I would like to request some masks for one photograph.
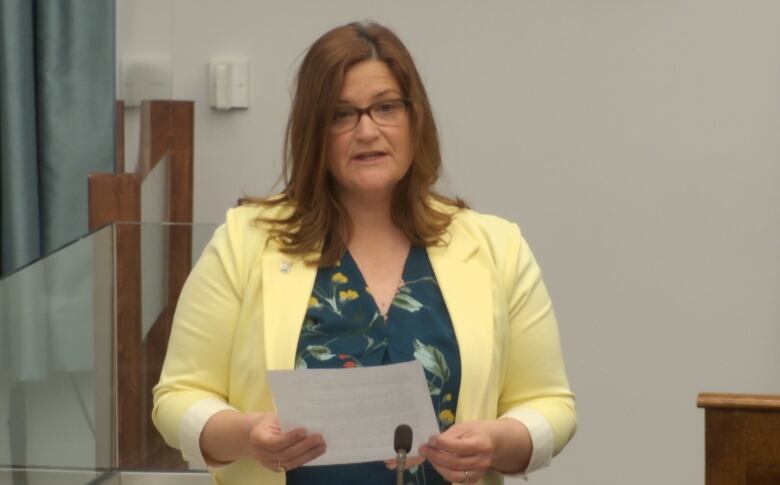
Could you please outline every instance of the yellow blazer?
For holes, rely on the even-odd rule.
[[[252,222],[258,215],[276,217],[288,209],[244,206],[229,210],[225,224],[219,227],[187,280],[179,300],[162,376],[154,391],[153,421],[167,442],[178,449],[183,416],[198,401],[219,400],[241,411],[274,411],[274,406],[266,374],[267,369],[293,369],[298,338],[315,279],[316,267],[304,264],[302,258],[281,254],[279,244],[268,239],[266,229]],[[565,374],[554,313],[538,267],[517,226],[500,218],[463,210],[456,213],[445,237],[447,244],[426,249],[454,326],[460,352],[462,371],[456,421],[483,420],[505,416],[514,417],[530,408],[543,416],[552,430],[556,455],[570,439],[576,428],[574,399]],[[252,460],[241,460],[212,471],[216,484],[284,484],[284,474],[273,473]],[[496,484],[503,482],[499,474],[490,471],[479,483]]]

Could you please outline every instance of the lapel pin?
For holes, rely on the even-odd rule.
[[[291,265],[290,261],[286,260],[283,260],[280,264],[280,271],[283,273],[287,273],[291,270]]]

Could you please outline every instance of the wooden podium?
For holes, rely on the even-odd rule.
[[[706,485],[780,485],[780,395],[747,395],[703,393],[698,396],[697,406],[705,409],[705,476]]]

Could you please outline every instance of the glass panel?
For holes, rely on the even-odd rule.
[[[113,457],[111,391],[113,332],[113,228],[109,226],[70,244],[0,281],[0,422],[9,424],[0,428],[0,466],[86,468],[110,468]]]
[[[199,257],[216,228],[217,224],[135,223],[118,223],[117,228],[117,247],[127,247],[120,244],[124,234],[137,234],[136,249],[128,248],[128,254],[117,254],[116,276],[127,287],[134,271],[132,251],[138,251],[139,259],[136,268],[140,268],[137,286],[141,299],[135,302],[128,300],[132,292],[123,290],[123,297],[117,300],[120,306],[117,310],[120,320],[116,323],[122,328],[140,324],[138,352],[118,353],[118,374],[126,379],[137,376],[140,391],[136,392],[132,386],[123,386],[119,380],[120,419],[125,415],[121,408],[125,407],[130,420],[135,416],[141,416],[138,420],[124,425],[120,423],[120,429],[135,427],[138,439],[123,442],[123,436],[119,438],[120,458],[123,468],[137,470],[180,470],[187,469],[178,452],[167,446],[151,423],[152,389],[158,381],[164,358],[178,294],[193,264]],[[123,455],[129,456],[128,461],[123,461]],[[123,310],[122,305],[128,305],[128,311]]]
[[[186,470],[178,451],[167,447],[151,423],[152,389],[157,382],[165,354],[176,299],[189,272],[218,225],[212,224],[121,223],[109,226],[72,244],[0,281],[0,484],[30,472],[44,483],[65,483],[85,477],[88,484],[93,470],[135,469],[140,470]]]
[[[121,485],[121,478],[119,472],[113,471],[85,470],[63,469],[10,469],[0,467],[0,484],[61,485],[84,485],[88,484],[113,485]]]
[[[154,323],[157,316],[161,314],[166,306],[167,266],[164,262],[167,256],[165,251],[168,246],[166,238],[167,232],[160,225],[158,230],[143,230],[141,239],[142,271],[144,282],[142,289],[143,310],[142,315],[142,335],[146,335]],[[169,221],[169,206],[168,201],[169,189],[170,157],[166,154],[146,176],[141,184],[141,221],[147,223],[164,223]]]
[[[170,165],[170,157],[166,154],[161,158],[150,172],[145,177],[141,184],[141,222],[163,223],[170,221],[169,212],[169,202],[168,198],[170,193],[169,183]]]

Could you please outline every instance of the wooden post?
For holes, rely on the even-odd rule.
[[[142,107],[140,154],[136,174],[115,173],[90,174],[88,182],[90,211],[89,216],[90,231],[113,222],[134,224],[117,224],[115,262],[116,295],[117,423],[117,467],[123,469],[158,467],[169,469],[183,468],[184,464],[178,453],[166,446],[151,424],[152,388],[157,382],[164,357],[176,302],[191,265],[192,249],[191,232],[193,193],[193,103],[189,101],[144,101]],[[167,221],[185,223],[181,226],[170,226],[168,256],[169,281],[166,307],[144,339],[142,335],[141,308],[141,217],[141,183],[163,157],[169,157],[170,180]],[[124,167],[123,126],[122,108],[117,114],[117,138],[116,167],[119,172]]]
[[[705,409],[705,485],[780,485],[780,396],[701,393],[697,401],[698,407]]]

